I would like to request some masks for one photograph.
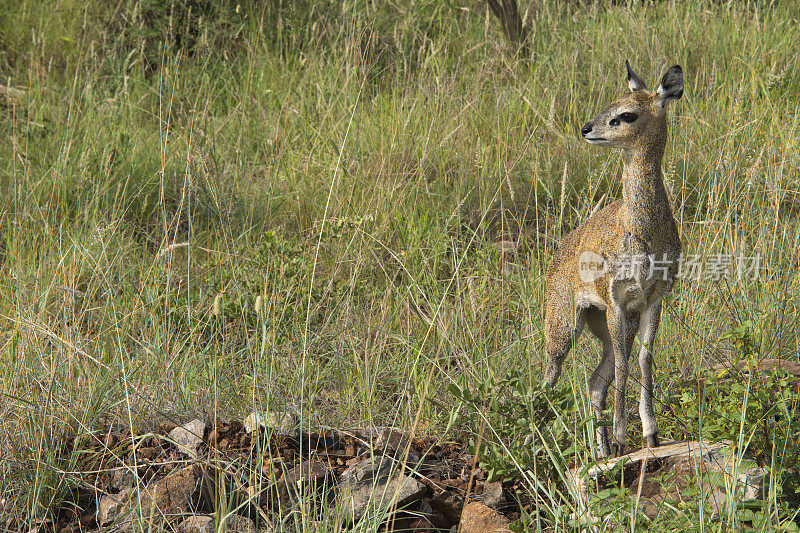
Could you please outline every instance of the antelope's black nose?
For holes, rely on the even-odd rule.
[[[592,130],[592,126],[591,122],[588,122],[581,130],[581,132],[584,137],[588,135]]]

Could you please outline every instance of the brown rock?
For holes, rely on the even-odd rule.
[[[200,477],[199,468],[194,466],[190,466],[174,471],[165,477],[148,486],[141,496],[142,510],[149,510],[154,504],[157,513],[165,517],[183,514],[190,510],[190,505],[199,486]]]
[[[430,504],[432,508],[439,511],[452,523],[457,524],[460,520],[464,504],[464,499],[458,494],[447,490],[438,494],[431,499]]]
[[[158,429],[164,433],[168,433],[170,432],[178,426],[174,422],[168,421],[164,421],[160,423],[159,422]]]
[[[215,533],[215,522],[213,516],[195,515],[187,518],[180,523],[177,528],[177,533]]]
[[[460,527],[462,533],[493,533],[510,532],[510,520],[503,515],[480,502],[470,502],[464,506],[461,518]]]
[[[449,529],[451,522],[446,519],[441,513],[433,509],[426,501],[422,501],[419,505],[416,516],[410,518],[410,527],[411,531],[427,531],[431,532]]]
[[[401,508],[417,500],[426,492],[427,488],[417,480],[403,474],[397,462],[384,457],[373,456],[368,460],[347,469],[341,476],[340,495],[353,520],[358,520],[369,511],[384,508]]]
[[[491,483],[485,483],[482,494],[482,500],[485,505],[497,509],[505,503],[503,492],[502,482],[493,482]]]
[[[140,516],[147,520],[152,515],[155,523],[159,524],[176,516],[183,515],[190,512],[200,481],[200,468],[195,466],[190,466],[176,470],[159,480],[151,483],[138,494],[131,498],[131,491],[125,490],[116,495],[108,495],[103,498],[98,506],[97,521],[102,526],[114,523],[122,530],[128,531],[139,528],[148,529],[146,525],[133,523]]]
[[[98,503],[97,518],[98,525],[103,526],[108,525],[122,517],[125,513],[131,511],[128,505],[130,490],[124,490],[116,494],[108,494],[102,497]]]
[[[217,529],[216,524],[216,514],[209,515],[196,515],[188,517],[179,524],[177,528],[177,533],[215,533]],[[256,529],[255,524],[249,519],[240,515],[232,514],[227,517],[225,526],[225,530],[230,533],[255,533]]]
[[[288,482],[298,486],[301,484],[315,484],[323,481],[329,471],[322,462],[316,457],[312,457],[311,459],[303,461],[299,464],[287,472],[284,477]]]

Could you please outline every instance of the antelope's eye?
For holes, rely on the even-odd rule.
[[[619,115],[619,119],[627,123],[632,123],[637,120],[638,116],[636,113],[628,112],[626,112]]]

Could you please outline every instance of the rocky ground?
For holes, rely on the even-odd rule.
[[[515,520],[534,511],[529,489],[519,480],[489,481],[463,443],[441,444],[428,437],[410,438],[396,429],[387,427],[301,432],[291,414],[266,412],[250,414],[246,419],[213,423],[197,419],[180,426],[166,421],[152,434],[133,437],[120,425],[71,442],[64,448],[64,457],[79,458],[69,474],[80,481],[53,520],[38,525],[11,520],[0,529],[68,533],[97,530],[125,531],[163,528],[181,533],[212,533],[224,515],[228,531],[294,531],[308,528],[298,526],[302,520],[334,520],[348,526],[365,520],[387,531],[460,531],[470,533],[508,531]],[[692,483],[697,464],[724,474],[730,468],[721,452],[725,445],[704,443],[677,443],[657,449],[657,456],[646,450],[628,455],[622,475],[630,492],[643,498],[641,507],[649,516],[659,511],[661,501],[676,502],[686,485]],[[613,468],[614,460],[585,471],[573,470],[574,486],[589,504],[588,486]],[[767,472],[757,468],[743,485],[748,498],[756,498]],[[630,471],[643,461],[648,473],[646,477]],[[580,522],[597,522],[590,514],[572,516]],[[724,494],[717,493],[715,501],[724,501]]]
[[[253,413],[243,421],[233,420],[214,424],[197,419],[181,426],[168,422],[160,424],[158,432],[134,438],[120,425],[69,443],[63,454],[82,457],[71,473],[82,481],[70,494],[71,505],[63,505],[55,521],[37,525],[39,531],[69,532],[112,529],[122,531],[140,528],[142,521],[186,533],[213,531],[217,514],[226,508],[228,530],[292,530],[299,519],[299,506],[321,517],[323,506],[338,505],[344,522],[353,524],[368,516],[379,516],[386,530],[445,531],[461,523],[464,531],[501,531],[519,517],[521,485],[514,481],[486,483],[486,473],[474,466],[474,458],[463,444],[438,444],[429,438],[409,438],[393,428],[331,430],[309,433],[289,429],[292,416],[273,413]],[[11,520],[4,528],[11,530],[30,529],[30,525]]]

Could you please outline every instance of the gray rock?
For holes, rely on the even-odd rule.
[[[212,516],[200,515],[195,515],[187,518],[180,523],[177,528],[177,533],[215,533],[216,528],[214,519]]]
[[[205,428],[205,423],[198,419],[175,428],[169,433],[169,437],[176,443],[180,452],[190,456],[195,456],[197,447],[203,440]]]
[[[430,504],[433,508],[439,511],[452,523],[458,523],[464,506],[464,499],[457,493],[446,490],[432,497]]]
[[[295,420],[293,415],[288,412],[258,411],[254,411],[247,416],[243,422],[246,433],[252,433],[262,427],[281,434],[286,434],[293,428]]]
[[[304,461],[287,471],[283,475],[271,488],[269,492],[271,496],[271,509],[284,518],[295,509],[304,488],[310,493],[325,489],[325,481],[329,472],[323,463],[313,455],[310,459]]]
[[[98,506],[97,520],[102,527],[114,523],[115,529],[126,531],[134,529],[148,529],[149,525],[139,523],[139,516],[147,522],[152,515],[154,524],[159,524],[174,517],[189,514],[201,479],[199,466],[189,466],[172,472],[163,478],[153,482],[137,493],[126,490],[114,495],[108,495],[103,498]]]
[[[177,526],[177,533],[215,533],[217,528],[216,523],[216,514],[209,515],[197,515],[191,516],[185,519]],[[255,524],[249,518],[234,514],[227,516],[225,530],[229,533],[255,533],[256,529]]]
[[[312,485],[323,481],[328,474],[328,470],[322,462],[314,456],[309,459],[303,461],[285,474],[284,479],[289,482],[298,487],[304,484]]]
[[[375,447],[378,448],[399,449],[403,449],[407,447],[410,441],[409,437],[397,428],[391,427],[383,427],[378,429],[378,433],[375,442]]]
[[[131,488],[135,483],[136,479],[132,468],[126,468],[113,469],[108,478],[108,486],[119,491]]]
[[[124,490],[116,494],[107,494],[102,497],[98,503],[97,518],[98,524],[102,527],[110,524],[122,517],[124,513],[130,511],[130,506],[128,505],[130,490]]]
[[[425,485],[410,477],[403,474],[397,462],[385,457],[373,457],[347,469],[341,476],[340,496],[347,513],[355,522],[369,512],[380,510],[387,510],[392,507],[402,508],[423,496],[426,491]]]
[[[658,460],[660,466],[655,476],[671,475],[671,481],[665,486],[651,483],[648,475],[642,476],[642,483],[648,484],[650,496],[642,499],[643,511],[652,518],[660,507],[659,502],[666,500],[673,504],[683,500],[681,494],[684,488],[695,487],[699,483],[705,484],[704,491],[708,496],[707,502],[712,510],[712,517],[719,516],[730,496],[726,493],[727,487],[735,490],[732,501],[736,505],[742,502],[759,498],[769,474],[768,470],[759,467],[751,457],[746,456],[737,462],[731,455],[731,442],[711,442],[685,441],[681,442],[665,442],[657,448],[639,450],[618,458],[610,458],[591,467],[584,475],[579,467],[570,471],[571,483],[586,503],[589,499],[588,481],[610,470],[620,461],[625,461],[626,468],[650,460]],[[639,482],[639,475],[625,480],[625,484],[635,495]],[[587,516],[573,516],[573,518],[584,523],[594,522],[598,517]],[[703,478],[698,479],[697,471],[703,472]]]
[[[497,508],[501,506],[506,502],[503,493],[502,482],[493,482],[491,483],[485,483],[482,495],[483,504],[493,508]]]
[[[229,533],[255,533],[257,530],[253,521],[246,517],[235,514],[227,516],[226,523],[226,531]]]

